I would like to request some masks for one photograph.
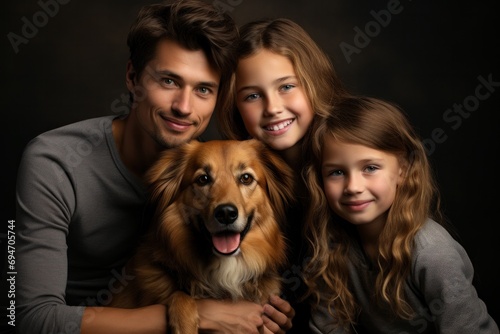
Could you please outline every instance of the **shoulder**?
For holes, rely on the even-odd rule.
[[[418,276],[422,277],[424,276],[437,278],[441,276],[444,277],[453,273],[463,275],[467,277],[473,275],[473,270],[471,262],[464,248],[451,235],[443,226],[432,220],[428,219],[426,223],[416,235],[414,240],[413,263],[413,272]]]
[[[449,232],[441,225],[435,221],[431,219],[427,219],[427,220],[420,230],[417,233],[415,237],[415,244],[423,248],[435,245],[440,245],[443,243],[447,244],[454,243],[454,240]]]
[[[117,116],[104,116],[102,117],[92,118],[76,122],[53,129],[43,133],[36,137],[35,139],[45,139],[58,140],[60,141],[69,137],[87,137],[91,135],[104,134],[111,131],[112,120]]]
[[[64,178],[66,174],[72,174],[76,169],[75,167],[85,165],[94,165],[97,158],[102,164],[102,156],[111,156],[113,136],[111,128],[112,120],[117,116],[104,116],[80,121],[47,131],[39,135],[30,141],[24,149],[19,164],[18,173],[22,178],[31,179],[35,170],[41,177],[46,178],[50,176],[45,172],[50,171],[57,175],[57,180]],[[83,171],[83,167],[77,169]],[[43,170],[45,175],[41,176]]]
[[[27,145],[23,155],[36,155],[42,153],[56,153],[59,151],[66,153],[73,150],[78,149],[77,145],[84,146],[90,144],[94,146],[104,141],[107,135],[112,133],[112,120],[117,116],[104,116],[80,121],[59,127],[45,132],[32,139]],[[79,149],[85,149],[83,146]]]
[[[416,256],[429,258],[429,260],[435,259],[440,261],[442,257],[446,257],[457,253],[461,255],[465,252],[463,248],[443,226],[431,219],[428,219],[421,229],[417,233],[414,240],[414,252]]]
[[[473,266],[464,248],[440,225],[429,219],[416,236],[412,272],[410,286],[410,295],[418,291],[416,305],[423,299],[435,318],[437,327],[451,333],[465,332],[470,333],[477,333],[480,327],[484,329],[497,327],[487,312],[484,302],[480,299],[473,285],[474,271]],[[494,332],[498,334],[498,329]]]

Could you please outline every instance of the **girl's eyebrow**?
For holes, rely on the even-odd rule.
[[[286,76],[279,78],[275,79],[272,83],[277,84],[288,81],[289,80],[295,80],[297,79],[296,76],[292,75],[288,75],[290,76]],[[236,93],[240,93],[241,91],[248,90],[255,90],[259,88],[259,86],[253,85],[247,85],[249,86],[244,86],[239,89],[238,89]]]
[[[377,163],[382,162],[386,159],[381,158],[371,157],[370,157],[368,158],[367,158],[359,160],[360,163],[375,163],[373,162]]]
[[[258,89],[258,86],[254,86],[248,85],[249,86],[244,86],[239,89],[238,89],[236,93],[239,93],[245,90],[254,90]]]
[[[357,160],[356,163],[361,164],[381,163],[385,162],[384,161],[384,159],[380,158],[364,158],[366,159]],[[336,162],[330,162],[326,161],[328,162],[322,163],[322,167],[335,167],[342,166],[342,163]]]
[[[283,77],[282,77],[275,80],[273,81],[276,83],[280,83],[290,80],[295,79],[293,80],[297,79],[296,76],[292,75],[287,76]]]

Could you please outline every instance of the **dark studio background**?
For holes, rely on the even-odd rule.
[[[224,4],[239,24],[261,17],[288,17],[301,24],[330,56],[341,78],[353,92],[376,96],[394,101],[406,110],[420,135],[425,138],[442,193],[445,213],[457,230],[461,243],[468,252],[476,271],[475,284],[491,315],[500,323],[500,289],[495,276],[498,271],[500,248],[497,217],[499,180],[496,161],[500,146],[499,134],[500,90],[498,19],[492,7],[481,2],[439,2],[411,0],[391,1],[353,1],[221,0],[214,3]],[[128,55],[126,44],[127,32],[140,7],[153,1],[126,1],[66,0],[48,15],[41,4],[56,3],[56,0],[21,0],[4,3],[0,21],[2,38],[1,49],[1,98],[2,117],[1,134],[3,143],[1,216],[3,227],[0,231],[1,262],[5,261],[7,221],[15,218],[15,177],[21,153],[28,141],[41,132],[79,120],[113,113],[119,107],[123,107],[122,96],[126,96],[125,67]],[[8,37],[11,32],[21,37],[26,21],[39,24],[38,31],[15,51]],[[362,46],[357,39],[358,52],[346,57],[341,48],[346,43],[356,48],[356,31],[368,29],[370,40]],[[394,4],[398,10],[386,24],[377,23],[374,13],[387,10]],[[0,292],[3,306],[7,296],[3,276]],[[441,131],[447,139],[431,139],[435,131]],[[447,111],[462,106],[463,114]],[[488,80],[493,83],[488,90],[483,83]],[[213,127],[206,137],[216,137]],[[444,115],[454,115],[453,121],[445,120]],[[1,324],[6,320],[3,307]]]

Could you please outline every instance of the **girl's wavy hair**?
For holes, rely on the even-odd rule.
[[[290,60],[300,83],[304,89],[312,108],[317,115],[326,115],[329,111],[330,105],[340,96],[344,95],[346,91],[338,77],[329,58],[305,30],[298,24],[291,20],[283,18],[276,19],[264,19],[250,22],[240,27],[240,38],[237,48],[237,59],[247,58],[264,49],[285,57]],[[235,77],[233,73],[231,86],[233,103],[229,109],[222,110],[217,115],[219,130],[224,138],[241,140],[248,139],[249,134],[245,127],[235,103],[235,94],[234,87]]]
[[[176,42],[185,48],[193,51],[202,50],[213,68],[221,74],[216,110],[227,109],[230,104],[231,97],[228,93],[230,89],[231,76],[236,66],[235,46],[238,39],[238,29],[233,19],[227,14],[213,6],[201,0],[180,0],[170,3],[164,3],[147,5],[141,8],[135,21],[130,28],[127,40],[130,54],[130,59],[138,78],[146,69],[147,63],[154,57],[158,43],[162,40],[168,39]]]
[[[319,285],[323,285],[332,293],[328,295],[329,308],[337,324],[346,327],[356,322],[359,308],[349,288],[348,276],[349,251],[355,241],[355,229],[353,225],[335,216],[329,207],[323,191],[322,160],[325,138],[332,138],[336,141],[362,145],[396,155],[404,169],[404,179],[397,189],[394,202],[389,210],[386,224],[380,236],[377,263],[379,270],[375,289],[378,302],[387,303],[397,315],[410,320],[414,312],[405,300],[405,280],[410,273],[414,237],[429,216],[439,222],[444,222],[439,209],[440,203],[438,191],[424,147],[403,111],[396,105],[379,99],[353,96],[338,102],[327,116],[314,122],[308,144],[310,156],[304,172],[304,177],[309,188],[311,204],[306,223],[306,232],[310,253],[310,260],[305,272],[310,295],[318,303],[320,298]]]

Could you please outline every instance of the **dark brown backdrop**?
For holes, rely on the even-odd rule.
[[[231,12],[239,24],[261,17],[288,17],[301,24],[331,57],[341,77],[352,91],[392,100],[400,104],[408,113],[426,143],[441,186],[446,213],[455,226],[476,270],[476,287],[496,321],[500,322],[500,292],[495,275],[498,269],[499,237],[492,231],[497,229],[498,190],[499,185],[495,161],[499,152],[499,103],[500,89],[498,21],[490,5],[467,2],[442,3],[415,0],[357,1],[215,0],[216,4]],[[122,99],[126,94],[124,82],[127,57],[126,40],[127,31],[139,8],[152,1],[42,0],[22,0],[4,3],[0,21],[2,40],[1,76],[2,140],[4,147],[2,182],[1,219],[6,228],[8,219],[15,219],[14,206],[15,175],[21,152],[29,139],[46,130],[82,119],[109,114],[124,106]],[[5,249],[5,229],[0,231],[0,246]],[[206,138],[217,137],[216,132],[210,131]],[[0,298],[7,298],[2,287]]]

